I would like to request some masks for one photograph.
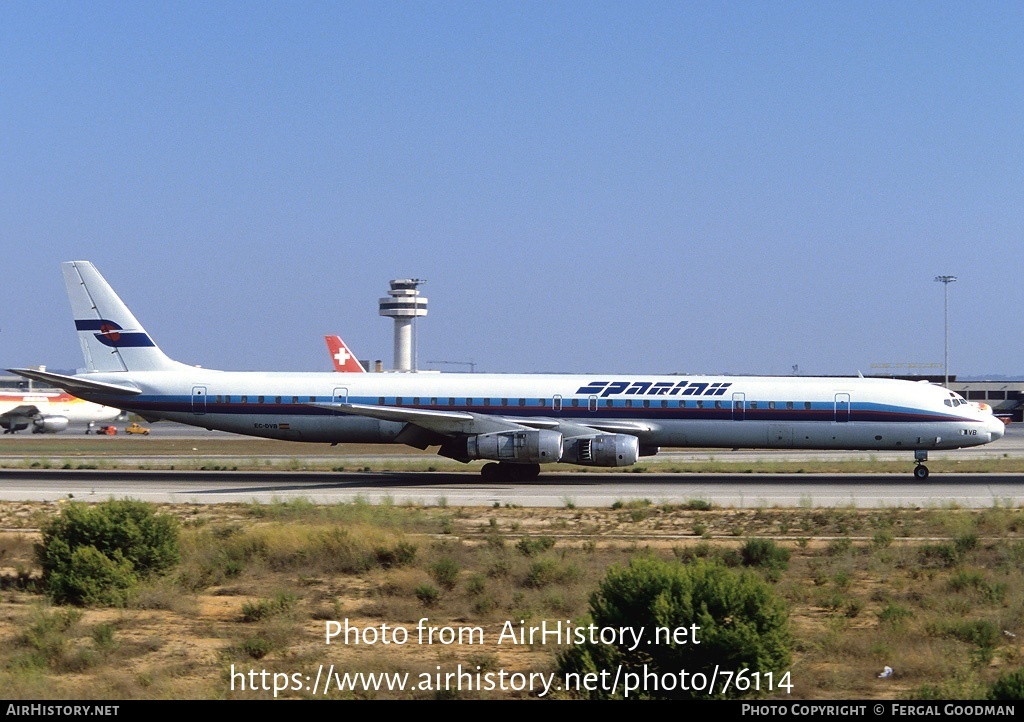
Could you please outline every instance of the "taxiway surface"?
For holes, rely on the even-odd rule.
[[[354,501],[481,506],[514,504],[524,506],[605,506],[634,499],[648,499],[654,503],[682,503],[699,499],[723,507],[768,507],[851,506],[860,507],[1019,506],[1024,504],[1024,474],[935,473],[924,483],[912,477],[913,461],[909,453],[830,452],[790,450],[737,451],[721,450],[667,450],[657,457],[662,462],[719,459],[724,461],[853,459],[906,460],[906,473],[850,474],[725,474],[659,473],[655,464],[644,474],[569,471],[573,467],[558,467],[561,473],[547,473],[530,482],[484,482],[477,473],[390,471],[373,472],[331,471],[219,471],[112,469],[0,468],[0,501],[56,501],[69,498],[100,501],[113,497],[172,503],[270,502],[302,498],[318,504]],[[987,446],[932,454],[933,459],[1024,457],[1024,425],[1011,425],[1003,439]],[[157,458],[148,456],[146,440],[166,435],[178,438],[206,437],[207,432],[170,424],[157,424],[152,437],[142,438],[128,460],[135,464],[156,463]],[[354,455],[339,457],[349,470],[361,464],[394,457]],[[18,460],[19,439],[13,439],[0,451],[0,459]],[[303,460],[303,445],[294,445],[295,455],[282,458]],[[101,454],[75,457],[78,461],[105,458]],[[158,458],[166,464],[171,457],[165,455]]]
[[[334,503],[364,500],[373,503],[447,504],[453,506],[513,505],[559,507],[568,505],[598,507],[636,499],[678,504],[700,499],[721,507],[823,507],[846,506],[863,508],[952,506],[982,508],[997,505],[1015,507],[1024,504],[1024,474],[935,474],[924,484],[907,474],[792,475],[788,474],[554,474],[529,482],[486,483],[476,474],[392,472],[364,473],[311,472],[97,471],[87,470],[6,470],[0,471],[0,500],[53,501],[64,499],[103,501],[109,498],[131,498],[154,502],[206,504],[232,502],[270,503],[283,500],[304,499],[316,503]]]

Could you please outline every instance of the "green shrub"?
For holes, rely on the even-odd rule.
[[[966,552],[974,550],[979,546],[979,539],[976,533],[970,532],[958,536],[954,541],[954,547],[959,555],[964,555]]]
[[[440,590],[430,584],[423,583],[417,586],[414,592],[415,595],[424,606],[431,606],[437,602],[440,597]]]
[[[556,542],[554,538],[547,536],[541,536],[539,537],[523,537],[516,545],[516,549],[522,554],[529,557],[536,556],[554,547]]]
[[[417,551],[417,547],[413,544],[403,541],[396,543],[393,547],[380,547],[376,549],[375,553],[377,561],[382,568],[387,569],[394,567],[399,567],[411,565],[415,559]]]
[[[707,542],[702,542],[691,546],[674,546],[672,551],[674,555],[680,562],[685,563],[701,558],[711,558],[715,556],[715,552],[711,545]]]
[[[256,660],[261,659],[271,652],[273,648],[272,643],[263,637],[258,636],[245,639],[241,645],[242,651],[249,657]]]
[[[548,559],[541,559],[536,561],[532,562],[523,583],[525,587],[537,589],[545,587],[555,582],[559,576],[558,565],[554,560]]]
[[[832,540],[826,547],[826,554],[829,556],[840,556],[847,555],[853,550],[853,544],[851,539],[847,537]]]
[[[512,573],[511,564],[508,559],[498,558],[500,559],[495,559],[486,572],[487,576],[492,578],[499,579],[507,578]]]
[[[948,580],[948,588],[955,592],[974,592],[992,602],[1002,603],[1008,591],[1008,586],[1005,582],[989,583],[980,572],[973,570],[960,570]]]
[[[1005,673],[998,678],[990,689],[988,697],[993,700],[1024,700],[1024,667]]]
[[[893,541],[893,536],[891,532],[887,530],[880,530],[874,534],[872,541],[873,545],[878,548],[886,548],[890,547]]]
[[[92,639],[97,649],[102,652],[106,653],[112,651],[117,648],[118,644],[114,637],[114,625],[110,623],[103,623],[94,627],[91,632]]]
[[[131,500],[112,500],[96,505],[73,502],[67,505],[60,515],[44,526],[41,543],[35,549],[43,571],[43,582],[51,598],[57,603],[88,604],[121,604],[139,579],[167,570],[179,561],[178,524],[172,517],[154,514],[151,505]]]
[[[470,577],[466,585],[466,591],[471,596],[479,596],[486,590],[486,577],[482,574],[477,573]]]
[[[76,548],[68,561],[59,568],[51,572],[46,582],[49,595],[55,602],[89,606],[122,606],[126,603],[131,590],[138,584],[138,578],[134,572],[131,562],[123,558],[119,550],[114,550],[110,558],[91,545]]]
[[[704,673],[710,681],[716,667],[736,672],[781,673],[789,667],[791,638],[784,604],[760,576],[727,568],[714,561],[697,560],[687,564],[646,557],[632,559],[628,567],[613,567],[590,598],[590,620],[597,628],[629,628],[643,634],[643,642],[635,645],[627,638],[622,644],[583,643],[558,655],[559,673],[593,673],[621,666],[623,673],[673,675],[684,669],[691,674]],[[631,695],[655,698],[730,698],[756,693],[752,685],[743,690],[718,684],[714,690],[689,688],[651,689]],[[693,624],[698,628],[685,641],[671,639],[672,631],[683,628],[691,630]],[[588,694],[592,699],[612,696],[613,690],[599,689]],[[669,630],[669,638],[656,638],[659,629]]]
[[[894,624],[898,624],[902,622],[913,615],[911,610],[901,605],[890,602],[881,610],[877,614],[880,622]]]
[[[926,567],[952,567],[957,565],[960,561],[961,554],[959,546],[952,544],[928,544],[921,546],[918,553],[921,566]]]
[[[446,590],[452,590],[457,583],[461,568],[458,562],[448,557],[445,557],[430,565],[429,572],[436,583]]]
[[[769,539],[752,538],[745,543],[740,552],[743,565],[750,567],[758,567],[771,570],[784,570],[788,565],[790,554],[789,550],[779,546],[773,541]]]
[[[242,616],[244,622],[254,622],[290,612],[294,607],[298,598],[291,592],[281,592],[271,599],[262,599],[255,601],[245,601],[242,606]]]
[[[994,648],[1000,639],[1000,631],[996,624],[988,620],[956,620],[947,622],[941,625],[938,631],[944,636],[949,636],[964,642],[976,645],[980,648]]]
[[[648,508],[632,508],[628,511],[631,520],[634,522],[639,522],[644,520],[652,515],[653,511]]]
[[[684,509],[692,510],[707,511],[713,509],[713,504],[709,501],[701,499],[690,499],[682,505]]]

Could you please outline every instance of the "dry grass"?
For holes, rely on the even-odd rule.
[[[786,570],[772,573],[774,588],[788,603],[795,638],[792,699],[979,697],[999,673],[1024,664],[1024,512],[1018,509],[791,509],[711,510],[637,503],[613,509],[446,508],[353,504],[324,507],[296,502],[268,505],[160,506],[183,521],[183,561],[171,576],[147,583],[127,609],[64,610],[48,606],[35,584],[39,571],[31,553],[41,519],[58,513],[60,504],[0,503],[0,604],[0,687],[17,699],[268,698],[272,692],[231,690],[231,668],[315,675],[320,664],[335,665],[335,671],[432,673],[459,665],[483,669],[551,672],[557,645],[494,645],[505,622],[579,619],[586,613],[588,597],[607,568],[641,553],[669,557],[719,556],[734,564],[747,538],[771,539],[792,552]],[[424,616],[434,626],[482,628],[489,644],[324,644],[325,622],[346,620],[363,630],[403,627],[412,634]],[[378,697],[434,697],[434,692],[390,693],[359,690],[333,696]],[[460,697],[527,697],[527,692],[462,692]],[[439,594],[428,606],[417,592],[432,584]],[[890,679],[877,678],[885,664],[896,670]],[[310,696],[302,689],[281,696]]]

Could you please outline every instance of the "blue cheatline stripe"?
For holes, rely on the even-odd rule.
[[[642,418],[666,420],[729,420],[733,418],[733,410],[728,402],[718,409],[710,405],[698,409],[691,400],[685,408],[676,403],[665,408],[659,405],[630,407],[617,403],[611,407],[600,405],[596,411],[589,411],[585,398],[578,407],[572,407],[564,398],[561,411],[553,411],[549,399],[527,398],[525,405],[500,406],[500,399],[490,399],[491,405],[482,406],[483,397],[473,397],[476,403],[468,405],[465,397],[455,397],[456,405],[403,403],[399,408],[472,412],[511,417],[529,417],[572,418],[584,423],[588,420],[625,420]],[[240,403],[241,394],[220,395],[231,400],[218,402],[215,395],[206,395],[204,410],[206,414],[240,415],[349,416],[333,410],[310,405],[310,396],[300,396],[299,403],[290,402],[292,395],[281,395],[289,401],[258,403],[258,395],[249,394],[247,403]],[[913,408],[866,403],[861,405],[853,404],[850,410],[850,422],[958,422],[981,421],[973,419]],[[744,408],[744,421],[779,422],[795,422],[806,421],[827,422],[836,420],[833,401],[813,403],[811,409],[800,408],[788,409]],[[105,397],[102,402],[136,411],[193,412],[192,396],[137,396],[127,405],[122,397]],[[394,397],[386,397],[386,404],[378,404],[380,397],[349,397],[350,403],[395,406]],[[329,403],[330,398],[325,395],[316,398],[319,403]],[[264,399],[276,396],[265,394]]]

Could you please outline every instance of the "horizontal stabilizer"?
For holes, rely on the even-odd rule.
[[[80,376],[70,376],[31,369],[6,369],[10,372],[31,379],[41,381],[63,389],[75,395],[85,392],[109,394],[127,396],[132,396],[140,394],[141,390],[132,386],[115,384],[90,380]]]

